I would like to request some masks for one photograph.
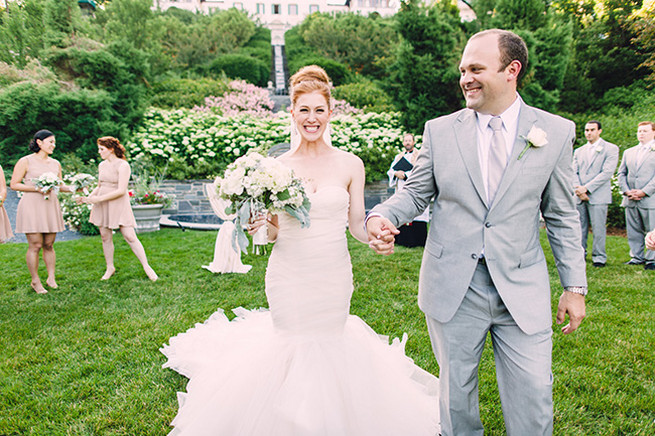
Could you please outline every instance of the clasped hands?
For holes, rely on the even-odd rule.
[[[645,198],[646,194],[644,191],[637,189],[630,189],[632,190],[625,191],[624,195],[629,199],[635,201],[640,201],[644,196]]]
[[[587,188],[584,186],[576,186],[575,189],[575,194],[583,201],[588,201],[589,199],[587,192],[588,192]]]
[[[369,243],[369,247],[374,250],[377,254],[386,255],[391,255],[394,251],[394,247],[395,237],[399,232],[395,226],[388,219],[381,216],[373,216],[368,219],[366,223],[366,227]]]

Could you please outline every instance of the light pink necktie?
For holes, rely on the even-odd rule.
[[[491,140],[488,161],[488,201],[491,206],[507,163],[507,152],[505,140],[502,130],[502,118],[495,116],[489,122],[489,127],[493,129],[493,134]]]

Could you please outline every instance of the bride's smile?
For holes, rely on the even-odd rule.
[[[313,91],[299,96],[292,112],[296,127],[301,136],[303,142],[312,143],[316,142],[321,139],[330,119],[332,112],[330,109],[325,97],[318,91]]]

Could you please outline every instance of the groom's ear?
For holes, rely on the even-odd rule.
[[[514,60],[509,63],[505,69],[505,70],[507,74],[508,81],[517,81],[520,73],[522,69],[522,65],[520,61],[518,60]]]

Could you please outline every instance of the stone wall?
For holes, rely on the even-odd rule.
[[[213,214],[213,211],[204,191],[204,184],[213,182],[210,180],[189,180],[183,181],[165,180],[160,187],[160,190],[168,194],[172,194],[176,197],[173,205],[169,208],[164,210],[164,214],[177,214],[190,215]],[[393,193],[393,189],[388,188],[387,181],[369,183],[365,187],[365,204],[366,210],[370,210],[374,206],[390,197]]]

